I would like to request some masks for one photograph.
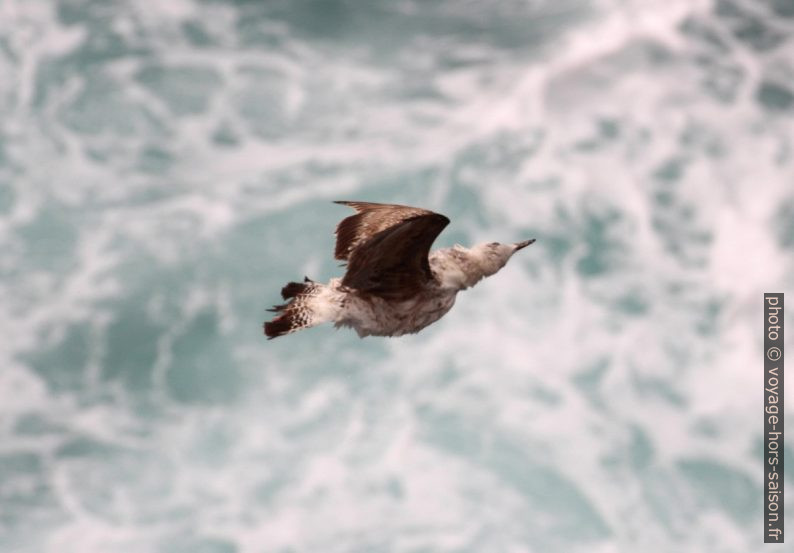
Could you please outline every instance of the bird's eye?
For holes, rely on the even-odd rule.
[[[496,247],[500,244],[497,242],[493,242],[488,245],[492,247]]]

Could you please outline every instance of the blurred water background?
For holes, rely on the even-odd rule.
[[[478,552],[750,552],[762,549],[762,292],[791,291],[794,280],[794,2],[790,0],[433,0],[168,0],[1,0],[0,5],[0,471],[0,551],[17,553]],[[283,283],[305,275],[321,281],[342,273],[331,255],[334,225],[347,213],[334,199],[385,201],[429,207],[453,219],[436,246],[538,238],[501,273],[462,295],[448,316],[414,337],[363,340],[328,325],[267,343],[260,328]]]

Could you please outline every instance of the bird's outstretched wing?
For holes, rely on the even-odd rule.
[[[343,220],[337,227],[336,258],[348,261],[347,271],[342,281],[344,285],[388,299],[406,299],[412,296],[433,278],[428,261],[430,247],[438,235],[449,222],[448,217],[426,210],[407,206],[361,202],[337,202],[354,208],[358,213]]]
[[[335,258],[341,260],[348,260],[351,252],[359,245],[368,240],[378,233],[411,218],[422,215],[436,215],[432,212],[424,209],[394,204],[387,204],[353,201],[336,201],[337,204],[346,205],[355,209],[357,213],[344,219],[336,227],[336,237]]]

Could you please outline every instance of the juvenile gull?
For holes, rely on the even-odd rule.
[[[498,272],[515,252],[533,243],[532,239],[512,244],[484,243],[468,248],[459,245],[430,252],[431,244],[450,221],[447,217],[424,209],[398,205],[351,201],[337,201],[354,209],[357,213],[342,220],[336,228],[335,258],[347,262],[345,277],[331,279],[328,284],[317,283],[306,277],[302,283],[290,281],[280,292],[286,303],[270,309],[277,314],[273,320],[264,324],[264,333],[270,339],[327,322],[334,322],[337,328],[345,326],[354,328],[360,336],[397,336],[417,332],[441,318],[453,306],[457,293]]]

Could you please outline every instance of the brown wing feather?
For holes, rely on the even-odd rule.
[[[430,268],[428,258],[430,247],[438,235],[449,222],[448,217],[421,209],[423,213],[409,218],[378,232],[364,242],[355,247],[349,255],[347,271],[342,281],[343,285],[388,299],[400,300],[409,298],[414,295],[433,278]]]
[[[352,251],[358,246],[371,238],[378,233],[411,218],[422,215],[433,215],[434,213],[425,209],[393,204],[387,204],[353,201],[338,201],[334,203],[350,206],[355,209],[357,213],[342,220],[336,228],[336,235],[335,258],[341,260],[348,260]]]

